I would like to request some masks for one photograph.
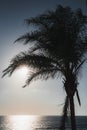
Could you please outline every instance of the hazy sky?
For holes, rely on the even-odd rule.
[[[27,77],[24,71],[20,70],[14,73],[11,78],[6,77],[2,79],[1,77],[0,80],[0,114],[38,114],[43,114],[45,115],[50,114],[54,114],[58,115],[62,113],[62,109],[63,105],[62,104],[64,103],[65,93],[62,86],[61,79],[57,80],[40,81],[40,80],[33,82],[32,82],[30,86],[23,89],[21,86],[24,85],[25,81]],[[28,49],[28,46],[24,46],[21,44],[13,44],[14,41],[21,35],[31,30],[31,26],[30,28],[24,24],[24,19],[32,17],[45,12],[48,10],[53,9],[59,4],[61,4],[64,6],[69,6],[75,9],[80,7],[86,15],[87,13],[87,9],[85,4],[85,0],[0,0],[0,78],[2,74],[2,70],[6,68],[9,64],[10,59],[21,51],[24,50]],[[77,99],[75,99],[76,109],[76,114],[83,115],[87,115],[87,64],[86,64],[81,74],[79,81],[80,83],[79,87],[79,91],[81,98],[82,105],[80,108],[77,103]]]

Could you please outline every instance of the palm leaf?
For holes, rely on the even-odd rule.
[[[76,90],[76,93],[79,105],[81,106],[81,103],[79,95],[78,90]]]
[[[41,55],[31,54],[29,56],[29,54],[22,52],[24,53],[21,53],[12,59],[10,64],[9,67],[6,68],[3,72],[3,76],[1,77],[3,77],[7,74],[9,74],[10,77],[12,73],[19,67],[23,65],[26,65],[35,69],[42,69],[47,68],[45,69],[50,68],[54,68],[54,67],[59,70],[60,69],[61,70],[60,66],[58,66],[58,63],[54,60],[50,58],[43,56],[45,55],[39,54]]]
[[[31,72],[27,80],[25,86],[24,84],[23,88],[27,86],[31,83],[31,81],[39,79],[42,79],[47,80],[49,78],[54,78],[61,73],[60,69],[58,73],[57,71],[59,70],[55,68],[48,68],[46,69],[39,70],[35,72]]]

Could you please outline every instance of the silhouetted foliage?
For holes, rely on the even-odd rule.
[[[3,72],[3,76],[9,74],[9,77],[19,66],[24,65],[24,64],[34,69],[33,70],[30,74],[25,85],[22,87],[26,87],[32,81],[36,79],[44,79],[46,80],[51,77],[52,78],[57,78],[61,76],[63,81],[65,92],[66,90],[66,97],[65,104],[63,110],[63,116],[61,122],[62,123],[60,128],[63,130],[65,129],[65,121],[67,116],[68,110],[70,110],[71,122],[72,130],[76,130],[75,114],[74,105],[74,95],[76,94],[79,104],[80,106],[81,104],[77,88],[78,84],[78,79],[79,73],[82,67],[86,60],[87,54],[86,56],[87,50],[87,28],[86,23],[87,21],[87,17],[83,15],[81,9],[75,10],[77,11],[72,11],[70,7],[65,7],[65,8],[60,5],[53,11],[49,11],[36,17],[32,18],[26,20],[26,22],[29,26],[32,25],[36,28],[32,31],[18,38],[15,42],[23,42],[23,44],[31,44],[32,46],[27,52],[23,52],[15,56],[11,61],[9,66]]]

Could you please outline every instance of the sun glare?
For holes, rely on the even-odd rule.
[[[20,67],[17,71],[17,73],[24,76],[28,74],[28,67],[24,66]]]
[[[12,129],[17,130],[31,130],[33,126],[32,127],[34,120],[35,122],[35,117],[33,116],[19,115],[21,116],[11,116],[10,115],[9,120],[11,124]]]

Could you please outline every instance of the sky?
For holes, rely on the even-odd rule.
[[[29,87],[24,88],[20,87],[23,86],[27,78],[27,74],[26,69],[25,71],[23,67],[22,69],[16,71],[10,78],[6,76],[6,77],[2,79],[1,77],[2,75],[2,71],[9,65],[9,61],[17,54],[21,51],[26,50],[27,50],[29,45],[25,46],[20,43],[13,44],[14,41],[23,34],[27,32],[32,30],[32,27],[28,27],[24,22],[24,19],[30,18],[36,16],[45,12],[49,10],[54,10],[58,4],[60,4],[64,6],[69,6],[74,10],[78,8],[80,8],[83,10],[84,14],[87,14],[87,8],[85,2],[85,0],[0,0],[0,115],[9,115],[18,114],[41,115],[61,115],[62,111],[62,109],[65,97],[65,94],[61,80],[61,78],[52,80],[52,79],[47,80],[49,81],[42,81],[40,80],[32,82]],[[78,87],[81,100],[82,104],[80,108],[77,102],[77,99],[75,98],[76,111],[76,115],[87,115],[87,67],[87,63],[83,68],[81,75],[80,73],[79,83],[80,83]]]

